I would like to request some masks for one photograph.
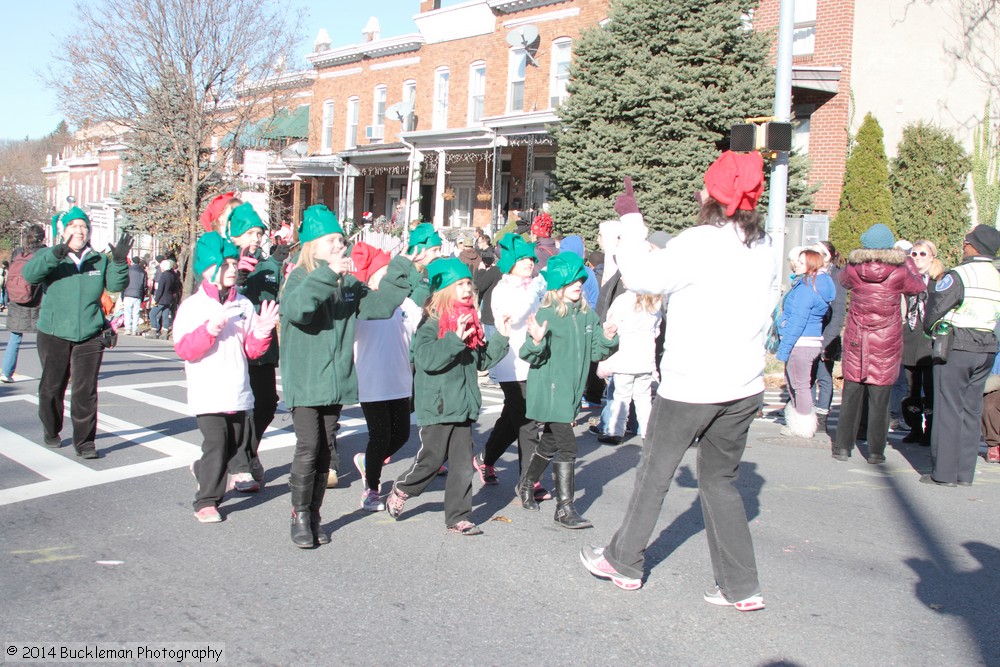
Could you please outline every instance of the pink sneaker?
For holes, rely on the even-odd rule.
[[[704,600],[714,605],[721,606],[730,606],[734,607],[739,611],[754,611],[764,609],[765,607],[763,596],[759,593],[737,602],[730,602],[723,594],[720,588],[716,585],[715,589],[707,591],[704,595]]]
[[[202,523],[217,523],[222,521],[222,518],[216,507],[208,506],[194,512],[194,515],[197,520]]]
[[[582,562],[588,571],[595,576],[604,579],[609,579],[618,587],[624,590],[638,590],[642,585],[641,579],[627,577],[619,573],[606,559],[603,555],[604,547],[596,547],[591,545],[581,549],[580,556]]]

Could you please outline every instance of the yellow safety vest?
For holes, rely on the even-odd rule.
[[[956,327],[986,331],[992,331],[1000,317],[1000,274],[989,261],[979,261],[957,266],[952,270],[959,276],[964,288],[964,298],[960,305],[946,314],[942,319]]]

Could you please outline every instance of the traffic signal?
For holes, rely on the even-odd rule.
[[[751,123],[735,124],[731,127],[730,149],[737,152],[748,152],[756,150],[786,152],[791,150],[792,136],[792,127],[790,122],[780,122],[771,121],[758,124]]]

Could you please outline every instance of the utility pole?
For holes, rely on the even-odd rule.
[[[776,78],[776,87],[773,113],[777,122],[789,122],[791,118],[791,92],[792,46],[794,34],[794,0],[780,0]],[[776,159],[773,163],[770,184],[767,229],[775,246],[775,264],[779,277],[784,271],[784,246],[789,152],[779,151]],[[780,297],[781,288],[780,279],[775,287]]]

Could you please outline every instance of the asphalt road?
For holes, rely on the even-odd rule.
[[[266,486],[259,494],[226,496],[223,524],[199,525],[191,514],[194,484],[186,465],[197,456],[200,439],[194,420],[184,414],[183,369],[168,343],[127,338],[105,357],[100,387],[99,461],[77,460],[66,439],[58,453],[42,447],[34,395],[40,373],[32,336],[26,338],[15,384],[0,386],[0,635],[7,644],[180,642],[225,645],[227,665],[1000,665],[996,623],[1000,595],[1000,549],[994,505],[1000,501],[1000,467],[981,464],[972,488],[940,488],[917,484],[918,472],[929,468],[928,449],[894,442],[884,465],[870,466],[857,454],[846,464],[831,460],[828,440],[783,438],[771,419],[755,421],[739,482],[749,515],[767,608],[750,614],[708,605],[700,597],[712,580],[694,474],[695,450],[688,452],[669,494],[647,555],[646,581],[641,591],[625,592],[586,573],[577,556],[581,545],[606,543],[622,518],[641,448],[637,437],[618,447],[600,445],[579,427],[578,509],[596,525],[591,531],[569,531],[552,523],[553,502],[530,514],[513,503],[517,464],[513,448],[499,464],[500,486],[482,487],[476,478],[473,517],[486,533],[471,539],[444,531],[442,479],[408,504],[400,521],[359,509],[362,484],[349,459],[367,442],[359,408],[346,409],[338,445],[343,465],[341,486],[328,492],[322,517],[333,543],[311,551],[291,545],[286,481],[293,445],[289,415],[279,415],[265,441]],[[487,387],[476,441],[483,444],[502,396]],[[416,449],[416,429],[405,449],[385,470],[383,492],[407,466]]]

